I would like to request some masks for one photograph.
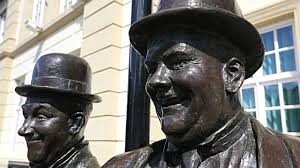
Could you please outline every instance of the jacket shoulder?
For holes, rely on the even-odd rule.
[[[255,119],[251,116],[251,121],[257,145],[258,155],[258,161],[261,167],[274,167],[275,164],[277,168],[295,167],[299,167],[300,163],[300,140],[299,138],[284,134],[280,132],[267,128],[263,126]]]
[[[145,164],[148,158],[152,152],[153,151],[151,147],[149,146],[148,146],[135,150],[131,151],[115,156],[106,162],[102,167],[103,168],[124,168],[129,167],[131,168],[136,167],[140,167],[136,165],[138,165],[143,166],[141,165]]]
[[[295,164],[300,165],[300,138],[288,135],[282,134],[282,138],[286,144],[288,152],[290,153],[291,158]]]
[[[148,162],[150,155],[155,154],[159,151],[163,149],[163,146],[165,142],[165,140],[161,140],[161,141],[156,142],[148,146],[144,147],[131,151],[118,155],[112,158],[105,163],[102,167],[103,168],[139,168],[145,166],[146,163]]]

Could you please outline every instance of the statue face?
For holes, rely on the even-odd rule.
[[[22,107],[25,120],[22,126],[18,132],[19,135],[25,137],[28,149],[27,155],[30,162],[39,164],[43,163],[47,163],[51,160],[56,159],[57,155],[61,154],[62,147],[66,145],[70,139],[69,128],[69,118],[66,114],[52,106],[44,101],[41,103],[40,99],[33,99],[29,97],[26,102]]]
[[[220,39],[206,35],[195,38],[189,35],[177,33],[169,35],[161,35],[149,45],[145,63],[149,73],[149,77],[147,81],[146,90],[154,103],[158,117],[161,123],[162,130],[166,135],[169,141],[178,145],[192,145],[198,143],[215,131],[223,124],[223,111],[222,107],[225,94],[223,75],[223,65],[214,55],[208,54],[213,52],[207,52],[199,48],[214,46],[213,49],[221,49],[213,45]]]

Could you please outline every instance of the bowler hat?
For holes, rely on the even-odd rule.
[[[85,60],[78,57],[66,54],[56,53],[52,53],[40,57],[35,65],[32,76],[31,84],[27,85],[17,86],[15,90],[19,95],[28,97],[38,95],[44,94],[57,95],[57,94],[61,95],[72,96],[86,102],[92,102],[97,103],[101,101],[101,99],[99,96],[91,94],[91,69],[89,65]]]
[[[253,25],[243,18],[239,7],[235,0],[161,0],[159,5],[158,12],[147,16],[136,22],[130,27],[129,34],[131,43],[136,50],[143,56],[145,56],[147,51],[147,45],[148,41],[155,32],[159,32],[163,28],[169,25],[185,25],[195,27],[195,28],[216,33],[226,38],[242,50],[245,55],[245,62],[246,78],[252,76],[263,63],[264,51],[263,43],[259,33]]]

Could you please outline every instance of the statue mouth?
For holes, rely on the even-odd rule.
[[[175,95],[170,95],[172,96],[168,96],[161,98],[163,99],[160,99],[161,104],[163,108],[166,107],[172,106],[178,104],[180,104],[181,100],[180,98]]]
[[[171,95],[167,95],[159,98],[158,100],[160,103],[161,107],[164,112],[164,115],[167,115],[169,111],[171,114],[174,109],[179,110],[183,109],[181,108],[189,107],[190,103],[191,103],[191,99],[189,98],[187,94],[181,94],[179,95],[175,93]]]
[[[163,111],[168,111],[174,109],[178,109],[178,110],[182,108],[187,107],[191,104],[191,99],[189,95],[190,95],[188,90],[174,86],[167,92],[165,93],[157,93],[156,98],[156,99],[158,102]]]
[[[36,138],[26,138],[26,141],[28,145],[39,143],[41,143],[43,141],[42,138],[38,137]]]

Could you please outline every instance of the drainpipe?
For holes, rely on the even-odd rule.
[[[144,66],[144,58],[137,53],[132,47],[130,47],[129,64],[128,92],[127,115],[126,128],[125,151],[129,151],[135,149],[145,146],[149,144],[149,132],[150,110],[150,101],[145,91],[145,85],[147,78],[147,73]],[[132,23],[151,13],[152,0],[132,0],[132,12],[131,23]]]

